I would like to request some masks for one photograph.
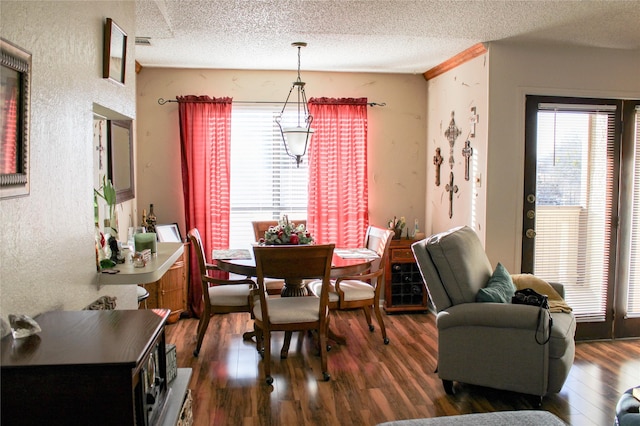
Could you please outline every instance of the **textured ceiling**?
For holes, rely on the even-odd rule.
[[[150,37],[151,46],[136,46],[136,60],[144,67],[293,70],[297,68],[297,53],[290,43],[298,41],[308,42],[308,46],[302,50],[301,70],[321,71],[407,73],[422,73],[479,42],[502,40],[612,48],[640,50],[640,0],[574,1],[559,0],[505,1],[352,0],[136,0],[136,37]]]

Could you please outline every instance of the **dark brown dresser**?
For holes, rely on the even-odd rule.
[[[76,311],[54,311],[41,314],[35,318],[42,330],[38,335],[14,340],[10,334],[1,340],[1,423],[9,425],[62,424],[120,425],[150,425],[162,423],[170,389],[167,382],[164,325],[171,311],[164,309],[146,310]]]

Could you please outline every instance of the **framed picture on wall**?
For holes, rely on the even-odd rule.
[[[107,78],[121,84],[125,83],[126,56],[127,34],[110,18],[106,18],[104,36],[103,69],[103,78]]]
[[[29,148],[31,63],[32,57],[30,53],[4,39],[0,39],[0,100],[2,98],[0,140],[0,198],[7,198],[28,195],[30,191],[29,170]]]

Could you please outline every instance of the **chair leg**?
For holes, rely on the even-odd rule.
[[[367,306],[362,308],[362,309],[364,312],[369,329],[372,333],[374,330],[374,326],[373,328],[370,310],[371,308]]]
[[[327,342],[328,326],[323,329],[322,328],[319,330],[319,340],[321,363],[321,368],[323,373],[323,377],[324,381],[330,381],[330,375],[328,371],[327,364]]]
[[[256,339],[256,349],[259,354],[260,354],[261,358],[264,358],[263,343],[264,345],[264,337],[261,329],[257,326],[256,326],[254,322],[254,331]]]
[[[263,329],[264,345],[264,351],[263,349],[264,355],[263,359],[264,369],[266,378],[266,382],[269,386],[273,383],[273,379],[270,374],[271,345],[271,336],[269,330],[265,331]]]
[[[383,319],[380,309],[379,305],[374,305],[374,309],[377,320],[380,327],[383,338],[383,341],[385,345],[389,345],[389,339],[388,339],[386,334],[386,330]]]
[[[203,340],[204,336],[210,320],[210,316],[208,312],[203,312],[198,325],[198,331],[196,347],[193,353],[194,357],[198,357],[199,353]]]
[[[292,334],[292,332],[290,331],[285,331],[285,336],[283,345],[281,350],[281,354],[280,355],[281,359],[286,359],[288,356],[288,351],[289,351]]]

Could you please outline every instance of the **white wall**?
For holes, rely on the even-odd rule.
[[[94,174],[93,113],[95,108],[135,119],[135,81],[134,60],[135,6],[133,2],[110,1],[104,2],[76,1],[72,2],[12,1],[3,0],[0,4],[0,28],[2,37],[32,53],[30,152],[31,193],[24,197],[0,200],[0,316],[6,320],[8,313],[20,313],[32,316],[52,309],[79,310],[104,294],[118,297],[118,308],[136,307],[135,286],[107,286],[98,291],[94,246],[93,191]],[[103,26],[106,17],[111,17],[129,34],[126,85],[122,86],[102,79]]]
[[[426,153],[425,148],[427,99],[426,94],[426,82],[422,75],[346,73],[301,72],[308,97],[367,97],[370,102],[386,102],[386,107],[372,107],[368,108],[369,196],[370,224],[386,227],[387,220],[395,216],[405,216],[411,227],[416,217],[424,228],[425,208]],[[217,97],[230,96],[239,101],[276,101],[282,104],[296,76],[295,71],[259,71],[171,69],[143,68],[138,75],[137,94],[138,136],[137,185],[138,215],[152,203],[159,223],[178,222],[183,235],[185,231],[180,162],[180,152],[178,107],[176,103],[158,104],[158,98],[171,99],[183,95],[207,95]]]
[[[494,42],[489,45],[490,68],[489,73],[489,94],[488,135],[489,145],[486,182],[487,200],[486,251],[493,265],[500,260],[511,273],[520,271],[521,257],[524,163],[524,115],[526,94],[612,98],[640,98],[640,51],[552,46],[526,46],[503,42]]]
[[[467,225],[475,229],[482,241],[484,239],[486,191],[484,180],[486,174],[488,122],[488,54],[483,54],[447,72],[428,81],[427,180],[426,212],[427,216],[426,235],[444,231],[457,226]],[[455,141],[453,149],[454,165],[450,166],[450,145],[445,133],[450,123],[454,111],[454,120],[461,133]],[[469,164],[469,181],[465,180],[465,158],[462,154],[466,139],[470,141],[473,152]],[[450,181],[450,171],[454,176],[454,184],[459,190],[453,194],[452,218],[449,218],[450,193],[446,189]],[[438,147],[443,158],[440,168],[440,185],[436,186],[436,167],[433,162]],[[471,116],[473,106],[478,117],[475,127],[475,137],[470,137],[472,127]]]

